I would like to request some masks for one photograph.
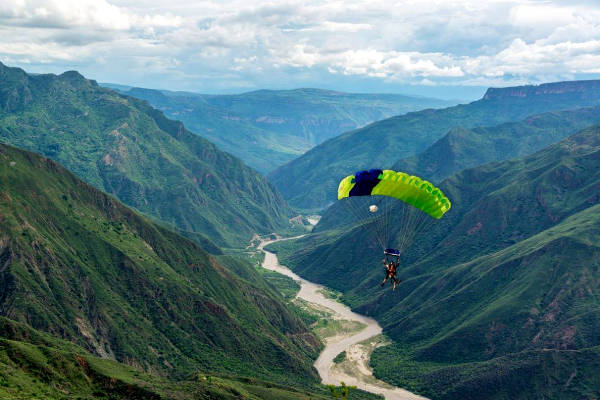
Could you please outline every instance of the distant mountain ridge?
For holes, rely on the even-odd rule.
[[[505,123],[500,125],[487,127],[479,127],[471,129],[453,128],[447,134],[418,155],[400,160],[391,168],[395,170],[409,171],[413,174],[424,177],[433,182],[437,182],[463,169],[481,165],[489,162],[524,156],[535,152],[589,126],[600,123],[600,107],[591,107],[567,111],[553,112],[533,115],[521,121]]]
[[[202,241],[210,240],[220,246],[245,246],[254,233],[264,234],[287,228],[291,212],[277,190],[260,175],[238,159],[218,149],[214,144],[186,130],[182,123],[170,120],[146,102],[98,86],[96,82],[88,80],[73,70],[59,75],[48,74],[31,76],[19,68],[10,68],[0,64],[0,141],[41,153],[60,162],[80,177],[98,188],[114,195],[126,204],[155,217]]]
[[[477,127],[493,126],[499,124],[523,119],[528,116],[545,112],[569,110],[585,107],[592,107],[600,104],[600,86],[597,81],[583,81],[572,83],[549,84],[545,86],[517,88],[516,93],[533,93],[540,90],[536,96],[509,96],[511,88],[491,90],[488,97],[471,103],[437,110],[422,110],[376,122],[363,128],[348,132],[322,143],[296,159],[268,174],[269,179],[276,185],[291,206],[306,209],[316,209],[321,208],[335,201],[337,184],[341,178],[356,171],[373,167],[388,168],[401,159],[415,155],[424,150],[447,133],[453,128],[471,129]]]
[[[290,90],[260,90],[234,95],[212,95],[196,93],[124,87],[119,85],[104,84],[128,95],[147,100],[171,118],[181,120],[192,131],[214,142],[222,149],[241,158],[249,165],[264,173],[302,154],[314,146],[330,138],[377,120],[419,109],[446,106],[454,103],[422,97],[391,94],[376,94],[346,93],[328,90],[306,88]]]
[[[577,93],[582,97],[589,95],[595,98],[596,96],[595,92],[600,91],[600,80],[581,80],[579,81],[565,81],[561,82],[545,83],[537,85],[528,85],[503,88],[488,88],[483,97],[484,100],[488,100],[515,97],[523,98],[528,97],[528,98],[552,94],[558,94]]]

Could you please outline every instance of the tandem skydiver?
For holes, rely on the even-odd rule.
[[[400,263],[399,258],[399,251],[391,249],[387,249],[384,253],[387,257],[389,255],[394,257],[387,263],[385,257],[382,261],[385,268],[385,275],[384,279],[381,284],[382,288],[388,279],[388,277],[393,285],[393,290],[395,290],[397,284],[401,283],[401,279],[396,278],[397,269]]]

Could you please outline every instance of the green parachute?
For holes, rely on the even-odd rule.
[[[343,178],[340,182],[338,188],[338,197],[356,217],[358,222],[371,232],[387,254],[391,251],[399,255],[403,250],[412,244],[416,234],[436,220],[440,219],[451,207],[451,202],[442,191],[429,182],[419,177],[402,172],[390,170],[371,169],[366,171],[361,171]],[[375,196],[370,199],[363,196]]]
[[[348,176],[341,181],[338,188],[338,199],[351,196],[374,195],[389,196],[403,201],[421,210],[436,219],[440,219],[450,208],[451,204],[449,200],[440,189],[436,188],[433,184],[418,177],[401,172],[397,172],[392,170],[370,170],[358,172],[354,175]]]

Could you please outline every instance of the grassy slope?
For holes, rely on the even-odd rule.
[[[592,391],[600,365],[594,362],[600,338],[595,331],[600,322],[598,269],[600,233],[600,127],[594,127],[583,131],[553,146],[521,159],[489,164],[458,173],[440,184],[455,204],[450,213],[417,241],[404,261],[402,290],[391,295],[377,287],[381,271],[371,268],[379,254],[360,245],[368,241],[363,231],[325,231],[294,243],[276,243],[281,260],[303,275],[343,291],[345,300],[361,311],[375,316],[398,345],[375,352],[374,364],[379,375],[395,382],[405,384],[437,398],[476,398],[483,388],[488,388],[489,398],[511,398],[510,385],[521,388],[523,398],[536,398],[536,391],[576,398]],[[563,392],[558,382],[564,384],[575,370],[579,371]],[[523,387],[525,382],[533,382],[539,386]],[[406,377],[401,375],[408,365],[410,371]],[[539,352],[548,347],[556,352]]]
[[[270,173],[269,178],[278,188],[291,205],[302,208],[321,208],[335,201],[336,189],[340,179],[358,170],[376,167],[388,168],[401,158],[408,157],[423,151],[454,127],[471,128],[477,126],[489,126],[522,119],[529,115],[556,110],[564,110],[600,104],[600,81],[581,81],[541,85],[537,87],[521,87],[496,90],[490,89],[484,98],[469,104],[456,106],[438,110],[426,110],[414,112],[380,121],[360,129],[343,134],[312,149],[302,156]]]
[[[294,387],[252,378],[238,378],[226,375],[202,374],[192,374],[182,381],[174,381],[141,372],[131,367],[109,360],[96,357],[75,345],[35,330],[25,325],[0,317],[0,398],[8,400],[35,399],[50,399],[55,400],[108,398],[117,400],[134,399],[184,399],[298,400],[324,400],[330,398],[328,389],[322,386],[309,384]],[[356,391],[351,394],[353,399],[374,399],[378,397]]]
[[[169,120],[145,102],[100,87],[93,81],[86,80],[76,72],[68,72],[61,75],[27,75],[22,69],[6,67],[0,64],[0,141],[43,154],[61,163],[87,182],[102,190],[115,195],[126,204],[155,217],[184,231],[190,231],[193,238],[200,235],[222,246],[244,246],[254,232],[269,233],[274,230],[287,228],[288,209],[280,194],[259,174],[246,166],[238,159],[218,149],[211,143],[185,129],[181,123]]]
[[[224,150],[241,158],[249,165],[262,172],[267,172],[299,156],[312,147],[343,132],[363,126],[373,121],[422,108],[446,106],[448,102],[432,99],[386,94],[353,94],[313,89],[304,89],[277,91],[263,90],[236,95],[204,95],[193,93],[163,91],[137,88],[132,88],[122,92],[146,100],[170,117],[183,121],[188,128],[212,141]]]
[[[181,376],[197,370],[226,372],[257,377],[275,377],[282,381],[314,381],[317,375],[311,365],[320,344],[300,319],[286,309],[281,298],[250,268],[226,256],[216,258],[207,254],[196,244],[150,222],[113,199],[81,181],[54,161],[4,145],[0,146],[0,314],[72,341],[99,355],[162,374]]]
[[[597,156],[600,146],[600,128],[596,126],[583,131],[532,155],[519,159],[487,164],[460,172],[442,182],[440,186],[453,202],[453,207],[447,215],[416,238],[416,242],[404,258],[404,262],[423,269],[442,268],[467,260],[475,254],[483,254],[511,245],[555,224],[566,217],[598,202],[598,192],[596,186],[600,180]],[[379,248],[364,247],[371,242],[364,229],[343,227],[338,232],[335,227],[342,221],[338,216],[345,210],[337,208],[337,215],[324,215],[316,229],[317,233],[293,243],[279,243],[275,245],[282,249],[300,248],[288,257],[282,253],[283,260],[297,267],[299,272],[344,292],[356,289],[356,281],[335,279],[341,268],[346,275],[360,277],[379,253]],[[392,221],[392,236],[399,226]],[[374,295],[373,291],[366,291],[369,296]],[[322,265],[332,266],[324,269]],[[357,293],[365,288],[358,288]]]

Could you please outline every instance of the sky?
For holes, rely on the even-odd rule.
[[[300,0],[256,1],[117,0],[1,0],[0,5],[0,62],[36,73],[58,73],[75,69],[90,79],[133,86],[212,93],[236,93],[259,89],[324,88],[352,92],[391,92],[460,99],[480,97],[487,87],[502,87],[565,80],[600,78],[600,2],[556,1],[412,1],[378,0],[310,1]]]

